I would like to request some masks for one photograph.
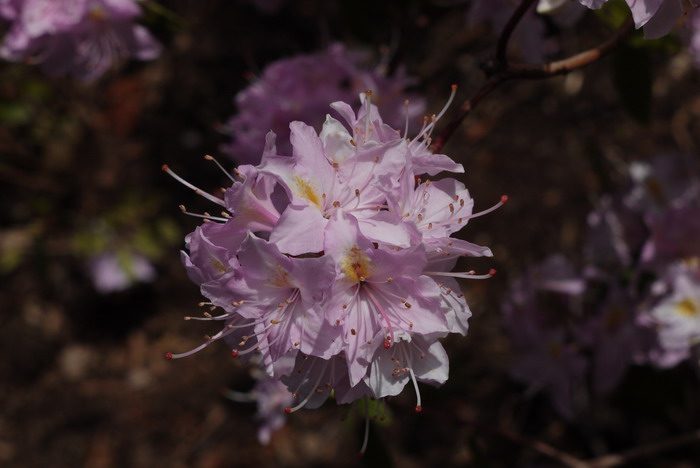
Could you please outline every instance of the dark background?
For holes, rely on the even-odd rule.
[[[665,152],[696,152],[700,139],[700,76],[678,46],[649,48],[629,64],[625,90],[650,70],[654,79],[626,104],[614,74],[615,64],[635,53],[607,58],[589,68],[543,82],[509,82],[485,99],[445,147],[445,152],[467,168],[462,178],[481,210],[508,193],[510,202],[494,213],[471,222],[460,236],[493,249],[494,258],[468,264],[468,268],[499,270],[492,280],[464,283],[473,315],[469,337],[451,337],[445,342],[451,359],[451,378],[440,391],[423,386],[423,414],[415,414],[412,388],[390,401],[391,424],[372,424],[369,450],[363,461],[357,458],[364,421],[329,401],[322,409],[296,412],[266,448],[257,444],[254,404],[233,403],[221,396],[226,388],[246,391],[254,384],[246,368],[231,358],[225,346],[216,344],[185,360],[165,361],[163,353],[194,348],[212,328],[181,319],[196,312],[200,292],[187,278],[177,253],[198,222],[179,213],[179,203],[200,212],[211,207],[159,170],[164,162],[204,190],[213,190],[228,181],[203,155],[216,154],[229,137],[222,132],[223,124],[234,111],[233,96],[273,59],[317,50],[336,40],[377,51],[398,35],[400,45],[394,60],[420,79],[416,90],[428,97],[429,112],[437,112],[448,97],[451,83],[460,84],[456,103],[461,103],[485,81],[479,65],[493,51],[494,37],[486,30],[465,28],[465,3],[289,1],[276,14],[265,14],[244,1],[163,1],[173,16],[151,14],[145,21],[165,44],[161,58],[149,63],[129,63],[89,86],[68,78],[52,79],[30,66],[0,63],[0,461],[0,467],[180,467],[373,465],[392,466],[559,466],[517,437],[538,439],[584,459],[623,450],[696,428],[700,418],[699,378],[685,365],[669,371],[634,368],[616,392],[592,402],[592,410],[574,421],[561,420],[544,394],[530,396],[508,378],[509,346],[501,326],[499,306],[510,279],[555,251],[580,261],[588,213],[601,195],[615,190],[622,180],[616,161],[646,160]],[[96,293],[84,264],[99,249],[134,244],[153,261],[159,273],[156,281],[107,295]],[[573,29],[560,33],[550,24],[549,35],[564,56],[595,44],[611,34],[591,13]],[[700,457],[700,447],[693,445],[635,461],[634,466],[694,467]],[[457,105],[445,117],[443,124],[455,116]]]

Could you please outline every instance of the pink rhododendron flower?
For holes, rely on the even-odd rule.
[[[577,411],[574,394],[577,386],[582,383],[589,363],[580,350],[571,340],[566,326],[565,301],[557,308],[557,314],[550,314],[538,297],[541,292],[533,283],[531,275],[525,275],[514,282],[503,306],[504,323],[510,338],[513,351],[513,358],[510,365],[510,373],[513,378],[528,385],[528,393],[532,394],[544,390],[552,400],[555,408],[563,417],[572,418]]]
[[[151,60],[160,54],[160,45],[143,26],[133,23],[142,13],[136,0],[25,0],[21,2],[6,0],[0,4],[0,15],[12,22],[0,48],[0,56],[11,61],[25,61],[38,64],[50,74],[72,74],[84,80],[91,80],[100,76],[116,62],[130,57],[142,60]]]
[[[637,29],[643,28],[645,39],[656,39],[669,33],[678,21],[683,13],[683,4],[682,0],[625,0],[629,7]],[[590,8],[597,9],[602,7],[608,0],[578,0],[584,5]]]
[[[694,11],[690,16],[686,24],[686,39],[691,56],[696,67],[700,68],[700,12]]]
[[[201,304],[212,309],[197,320],[223,322],[223,327],[199,347],[181,354],[167,353],[168,358],[184,357],[222,338],[228,344],[234,357],[255,358],[269,375],[285,383],[294,400],[286,412],[319,406],[333,393],[338,403],[349,403],[362,397],[379,398],[399,394],[409,381],[416,391],[417,411],[422,409],[418,381],[437,386],[447,381],[449,362],[438,340],[450,333],[466,334],[471,313],[454,278],[488,278],[494,273],[451,272],[459,256],[491,256],[491,250],[451,236],[473,219],[505,204],[506,198],[485,211],[473,213],[474,202],[464,185],[448,177],[435,182],[417,176],[464,169],[445,155],[433,154],[427,149],[431,133],[440,115],[427,119],[417,138],[411,140],[386,124],[366,94],[357,115],[345,102],[332,104],[347,124],[328,116],[320,132],[301,122],[290,123],[291,154],[279,154],[272,131],[267,135],[260,166],[239,166],[222,200],[202,191],[163,166],[171,175],[224,210],[221,216],[198,215],[207,221],[186,238],[188,253],[181,254],[185,268],[208,301]]]
[[[234,141],[221,150],[240,163],[259,164],[262,146],[266,134],[271,130],[278,136],[279,154],[291,155],[289,122],[300,121],[318,130],[322,127],[329,105],[336,101],[353,101],[360,92],[372,89],[375,103],[393,126],[402,126],[407,118],[412,120],[424,112],[425,107],[423,99],[406,93],[406,88],[412,85],[414,80],[409,77],[400,68],[391,76],[387,76],[379,69],[374,70],[362,68],[359,64],[361,55],[347,51],[341,44],[334,44],[324,51],[282,59],[272,63],[266,67],[260,77],[253,81],[249,87],[238,93],[235,99],[237,112],[226,125]],[[405,105],[407,97],[411,101]]]
[[[654,356],[655,363],[663,367],[671,367],[690,356],[691,348],[700,344],[700,269],[697,257],[692,261],[684,263],[677,263],[670,266],[663,278],[658,281],[653,287],[654,293],[662,298],[649,312],[649,317],[657,329],[659,347]]]

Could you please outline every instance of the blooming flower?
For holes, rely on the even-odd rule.
[[[369,89],[373,90],[374,102],[380,107],[385,118],[395,126],[402,126],[406,119],[413,119],[424,112],[424,101],[416,96],[406,94],[406,88],[414,83],[400,68],[391,76],[384,75],[381,69],[369,70],[359,66],[361,55],[348,52],[341,44],[334,44],[324,51],[279,60],[267,66],[260,77],[252,82],[250,86],[237,94],[235,101],[238,111],[226,124],[233,139],[232,143],[221,148],[224,152],[240,163],[258,164],[265,135],[272,130],[279,138],[279,154],[291,155],[289,122],[301,121],[318,130],[322,127],[329,104],[336,101],[353,101],[359,93]],[[410,104],[404,105],[406,97],[410,97]]]
[[[683,13],[683,7],[682,0],[625,0],[629,7],[637,29],[643,28],[645,39],[656,39],[668,34],[680,18]],[[590,8],[597,9],[602,7],[608,0],[578,0],[584,5]]]
[[[0,48],[0,56],[11,61],[27,61],[38,64],[47,72],[55,75],[72,74],[84,80],[91,80],[100,76],[119,60],[131,57],[141,60],[151,60],[160,54],[160,45],[143,26],[133,23],[141,12],[136,0],[26,0],[22,2],[6,0],[0,4],[0,16],[13,22]]]
[[[290,124],[292,155],[277,155],[275,134],[268,133],[260,166],[240,166],[223,200],[202,191],[163,166],[174,177],[226,211],[219,216],[192,214],[208,221],[186,238],[188,251],[181,256],[189,275],[209,301],[201,304],[212,309],[197,320],[223,322],[221,330],[196,349],[180,354],[167,353],[168,358],[184,357],[222,338],[230,347],[232,356],[259,360],[267,374],[283,382],[296,400],[286,409],[288,413],[321,405],[332,393],[338,403],[349,403],[364,397],[379,398],[397,394],[411,381],[416,392],[416,411],[422,410],[418,381],[439,385],[448,380],[448,357],[438,340],[451,332],[466,334],[471,313],[454,278],[489,278],[492,274],[450,272],[460,256],[491,256],[490,249],[451,237],[471,220],[504,204],[505,197],[493,207],[474,214],[473,201],[464,185],[448,177],[435,182],[417,177],[446,170],[461,171],[463,167],[444,155],[434,155],[427,150],[431,131],[440,115],[427,119],[419,138],[409,140],[384,122],[366,94],[357,115],[345,102],[332,104],[348,126],[328,116],[320,133],[300,121]],[[221,308],[219,315],[208,313]]]
[[[663,367],[670,367],[690,356],[691,348],[700,343],[700,270],[696,257],[693,261],[684,263],[677,263],[670,266],[665,276],[655,284],[653,288],[654,292],[663,298],[649,312],[649,316],[657,328],[659,348],[653,357],[656,363]]]

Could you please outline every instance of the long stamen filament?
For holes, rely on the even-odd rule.
[[[488,274],[476,275],[474,271],[462,272],[438,272],[424,271],[423,274],[430,276],[444,276],[460,278],[471,279],[488,279],[495,275],[497,270],[491,269]]]
[[[176,180],[187,187],[193,190],[197,194],[203,197],[212,202],[221,206],[225,206],[224,201],[211,195],[188,182],[173,171],[169,168],[167,164],[162,165],[162,170],[167,173]]]
[[[209,155],[204,155],[204,159],[214,162],[218,167],[231,181],[235,183],[236,181],[234,177],[226,170],[223,167],[213,156]]]
[[[368,443],[369,429],[369,399],[365,397],[365,424],[364,437],[362,446],[360,450],[360,455],[364,455],[367,448]]]

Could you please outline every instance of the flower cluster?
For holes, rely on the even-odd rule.
[[[514,354],[511,371],[514,378],[549,393],[557,410],[566,417],[572,417],[581,407],[576,401],[576,394],[583,390],[587,370],[595,392],[607,392],[615,388],[632,364],[650,364],[660,368],[670,368],[689,358],[696,367],[700,341],[700,219],[698,168],[687,157],[667,156],[648,163],[635,163],[630,166],[630,187],[616,197],[606,197],[589,217],[590,235],[585,250],[585,268],[578,270],[560,256],[551,258],[514,282],[503,308],[505,323],[512,342]]]
[[[25,61],[38,64],[47,72],[54,75],[71,74],[83,80],[91,80],[100,76],[119,60],[131,57],[141,60],[152,60],[160,54],[160,45],[144,27],[133,22],[142,14],[136,0],[1,0],[0,4],[0,17],[12,22],[0,48],[0,57],[12,61]]]
[[[373,90],[373,103],[379,107],[386,122],[395,127],[402,127],[406,117],[410,120],[423,114],[425,109],[424,99],[411,95],[409,104],[405,106],[406,88],[413,84],[413,80],[400,68],[388,77],[381,66],[374,69],[366,69],[360,66],[362,54],[350,52],[337,42],[321,52],[281,59],[267,66],[260,77],[236,95],[235,102],[238,112],[226,124],[227,132],[231,134],[233,141],[221,149],[239,163],[257,165],[260,161],[261,152],[266,133],[271,130],[278,136],[278,149],[282,155],[291,152],[289,122],[300,120],[320,130],[329,105],[336,101],[351,102],[361,92],[369,89]]]
[[[269,132],[260,166],[238,166],[232,187],[226,189],[222,200],[204,192],[180,178],[166,166],[163,170],[226,210],[220,218],[204,213],[207,221],[186,237],[188,252],[181,254],[189,275],[209,301],[203,305],[223,311],[197,319],[223,322],[223,328],[198,348],[181,354],[167,353],[168,358],[184,357],[221,338],[230,346],[232,355],[248,360],[254,354],[268,374],[285,383],[296,400],[286,411],[320,406],[333,391],[337,403],[348,403],[363,397],[380,398],[398,394],[411,381],[417,392],[417,411],[422,410],[417,381],[440,385],[448,378],[448,359],[439,339],[450,333],[466,334],[471,313],[455,278],[487,278],[494,274],[450,273],[460,256],[491,256],[489,249],[451,236],[474,218],[504,204],[505,197],[493,207],[480,213],[473,213],[473,201],[464,185],[453,178],[421,179],[444,171],[463,172],[463,167],[446,156],[429,151],[431,133],[439,116],[426,119],[419,138],[409,140],[385,123],[365,93],[357,116],[347,103],[334,102],[331,107],[345,120],[346,126],[328,114],[320,134],[303,122],[291,122],[292,157],[277,154],[274,134]]]

